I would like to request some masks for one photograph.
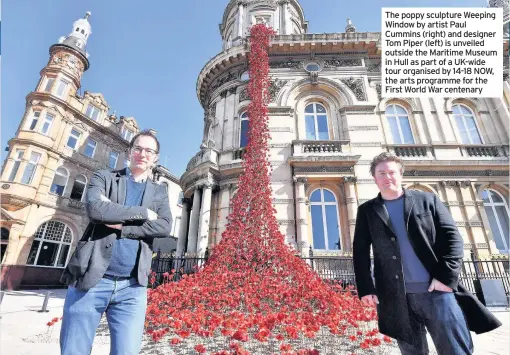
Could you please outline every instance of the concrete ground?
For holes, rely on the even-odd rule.
[[[45,324],[55,317],[61,317],[66,290],[39,290],[35,291],[6,291],[0,306],[0,354],[26,355],[59,354],[59,346],[58,341],[61,321],[49,329]],[[492,332],[480,335],[472,333],[475,350],[474,355],[510,355],[510,313],[508,308],[491,309],[504,325]],[[101,326],[95,340],[92,355],[105,355],[109,353],[109,339],[104,326]],[[52,292],[48,304],[48,312],[38,312],[42,307],[46,291]],[[431,343],[430,350],[435,349]],[[395,350],[395,354],[400,353]]]

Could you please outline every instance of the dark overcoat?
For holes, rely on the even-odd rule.
[[[380,332],[393,338],[412,343],[415,336],[412,330],[406,297],[404,277],[399,245],[382,198],[380,194],[375,198],[359,205],[353,244],[353,256],[358,294],[359,298],[372,294],[377,295],[380,303],[377,307],[379,327]],[[416,254],[432,278],[434,278],[454,290],[455,297],[465,316],[469,329],[478,334],[490,331],[502,325],[497,318],[479,302],[477,298],[458,282],[464,254],[463,240],[448,210],[435,194],[404,189],[404,218],[410,242]],[[373,250],[375,286],[372,278],[370,253],[371,246]]]

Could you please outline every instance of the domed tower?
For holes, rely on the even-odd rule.
[[[297,0],[231,0],[227,6],[220,27],[220,31],[223,42],[223,50],[243,43],[243,39],[247,37],[251,26],[258,23],[263,23],[271,27],[280,35],[301,34],[307,32],[308,22],[304,20],[304,13],[302,8]]]

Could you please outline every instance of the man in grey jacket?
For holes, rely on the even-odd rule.
[[[167,188],[151,181],[150,174],[158,158],[159,144],[157,138],[148,131],[142,131],[132,139],[129,149],[130,167],[117,171],[101,170],[92,175],[87,191],[87,212],[90,222],[63,274],[62,281],[69,285],[64,307],[64,312],[60,340],[61,354],[90,354],[96,330],[103,314],[106,313],[111,336],[111,354],[134,355],[139,353],[144,324],[147,299],[147,287],[152,257],[152,243],[154,238],[169,237],[171,229],[171,216]]]

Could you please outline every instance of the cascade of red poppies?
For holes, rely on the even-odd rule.
[[[249,120],[248,143],[243,158],[244,171],[239,180],[239,188],[232,202],[232,211],[228,219],[228,224],[220,243],[212,250],[208,264],[196,273],[177,282],[168,282],[150,291],[146,322],[147,329],[155,341],[165,339],[175,346],[181,345],[192,338],[197,352],[210,352],[214,354],[246,354],[255,352],[247,343],[267,344],[278,342],[278,349],[284,353],[314,354],[319,353],[303,342],[292,342],[298,339],[313,339],[325,332],[341,340],[354,352],[361,348],[373,348],[381,344],[380,334],[374,329],[375,310],[363,307],[359,300],[348,292],[338,292],[340,286],[324,283],[284,240],[284,236],[280,231],[273,206],[270,182],[268,111],[269,66],[268,51],[270,39],[274,32],[263,25],[256,25],[251,28],[249,62],[249,72],[250,78],[248,90],[251,101],[248,108]],[[223,338],[222,342],[211,342],[212,338]],[[275,353],[268,348],[258,353]],[[370,328],[362,327],[361,324],[370,324]]]

